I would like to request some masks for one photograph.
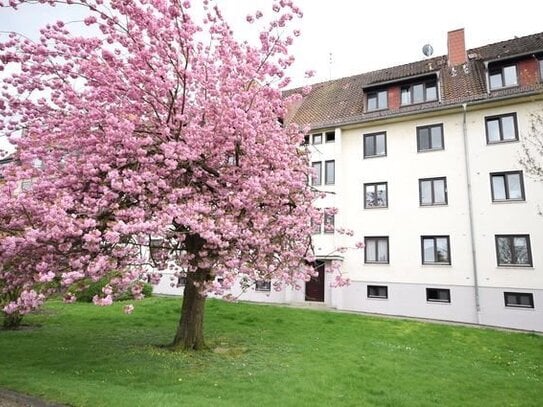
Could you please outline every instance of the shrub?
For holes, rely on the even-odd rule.
[[[90,283],[87,288],[81,291],[77,295],[77,302],[92,302],[92,300],[95,295],[102,296],[102,288],[106,286],[108,282],[108,278],[104,278],[94,282]],[[142,295],[143,293],[145,298],[152,297],[153,287],[150,283],[143,283]],[[115,299],[121,301],[134,299],[132,292],[130,290],[130,289],[125,292],[118,294]]]

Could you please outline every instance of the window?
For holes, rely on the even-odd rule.
[[[451,302],[450,295],[450,291],[449,289],[427,288],[426,289],[426,300],[429,302],[436,302],[449,303]]]
[[[370,183],[364,184],[365,198],[364,204],[364,208],[368,209],[371,208],[384,208],[388,207],[388,200],[387,185],[386,181],[381,183]]]
[[[534,308],[533,293],[504,292],[505,307],[528,308]]]
[[[255,282],[255,290],[258,291],[271,291],[271,281],[269,280],[258,280],[256,281]]]
[[[334,131],[330,131],[325,133],[325,142],[327,143],[331,143],[335,142],[335,133]]]
[[[333,213],[329,213],[325,212],[324,215],[324,233],[327,234],[334,233],[335,229],[335,216]]]
[[[388,297],[388,287],[384,286],[368,285],[367,288],[367,297],[370,298],[376,298],[387,299]]]
[[[333,185],[335,182],[335,161],[333,160],[328,160],[330,161],[325,161],[325,184],[328,185]]]
[[[313,134],[312,136],[313,140],[313,144],[322,144],[322,134],[320,133],[318,134]]]
[[[381,90],[383,91],[370,92],[367,96],[367,110],[369,111],[385,109],[388,107],[388,99],[387,90]]]
[[[313,173],[311,177],[311,185],[314,186],[318,186],[322,184],[321,174],[322,172],[322,162],[313,162],[312,165]]]
[[[174,276],[177,276],[177,283],[176,287],[181,287],[186,285],[187,281],[187,276],[186,272],[177,272],[179,273],[175,273]]]
[[[417,151],[439,150],[443,150],[444,146],[443,135],[443,124],[439,124],[435,125],[423,126],[417,127]]]
[[[450,255],[450,251],[449,236],[421,236],[422,254],[422,264],[451,264]]]
[[[516,114],[514,113],[485,118],[486,126],[486,135],[488,144],[513,141],[518,140],[517,121]]]
[[[364,135],[364,157],[386,156],[386,132],[379,132],[381,133],[368,134]]]
[[[365,263],[376,263],[389,264],[389,243],[388,237],[365,237]]]
[[[436,80],[431,80],[422,83],[418,83],[404,86],[401,87],[401,105],[407,105],[420,103],[432,101],[437,100],[437,84]]]
[[[311,234],[320,234],[321,232],[321,224],[320,220],[318,223],[317,221],[312,219],[311,222]]]
[[[437,178],[419,179],[419,195],[420,205],[422,206],[443,205],[447,204],[447,193],[446,178],[444,177]]]
[[[164,257],[165,253],[163,248],[164,242],[165,241],[161,238],[152,238],[150,241],[149,248],[149,252],[150,258],[152,262],[156,262],[160,260]]]
[[[515,64],[509,64],[511,65],[500,66],[489,68],[489,81],[491,90],[518,85],[517,68]]]
[[[543,83],[543,58],[541,59],[539,59],[539,65],[540,81],[542,81]]]
[[[23,180],[21,183],[21,190],[24,191],[28,191],[32,188],[33,182],[33,180]]]
[[[306,135],[304,136],[304,140],[302,144],[303,145],[309,145],[310,143],[310,135]]]
[[[497,260],[498,266],[532,266],[531,248],[529,235],[495,235],[496,242]]]
[[[523,177],[522,171],[510,171],[512,172],[490,173],[492,198],[493,202],[499,201],[516,200],[523,201],[525,198],[524,194]]]

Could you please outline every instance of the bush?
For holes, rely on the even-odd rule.
[[[95,282],[91,282],[88,287],[77,294],[77,302],[92,302],[92,300],[95,295],[102,296],[102,288],[106,286],[108,282],[108,278],[104,278]],[[151,297],[153,292],[153,286],[149,283],[143,283],[143,287],[142,292],[145,298]],[[130,290],[120,294],[115,299],[121,301],[130,300],[134,298]]]
[[[102,288],[106,286],[108,281],[105,277],[95,282],[91,282],[86,289],[83,290],[76,294],[78,302],[92,302],[93,297],[96,295],[102,295]]]

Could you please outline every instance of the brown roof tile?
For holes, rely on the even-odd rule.
[[[292,122],[309,126],[314,129],[336,126],[342,123],[353,123],[372,119],[456,104],[474,100],[487,99],[519,94],[532,91],[541,91],[543,87],[539,84],[529,87],[519,87],[491,93],[486,93],[485,61],[492,61],[532,53],[543,53],[543,33],[531,35],[467,50],[468,62],[463,66],[452,68],[447,65],[447,56],[441,56],[375,71],[315,84],[310,92],[302,101],[292,108],[287,119]],[[437,102],[402,107],[398,110],[389,110],[367,113],[363,112],[363,89],[375,88],[388,83],[425,75],[439,74],[441,89],[441,100]],[[301,92],[299,88],[286,91],[285,95]]]

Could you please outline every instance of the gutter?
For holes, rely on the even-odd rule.
[[[470,232],[472,258],[473,278],[473,282],[475,294],[475,303],[476,323],[480,325],[480,312],[481,310],[480,303],[479,282],[476,255],[476,249],[474,225],[472,190],[470,170],[470,165],[469,152],[467,140],[467,103],[462,103],[462,128],[464,149],[466,180],[468,196],[468,208]]]

